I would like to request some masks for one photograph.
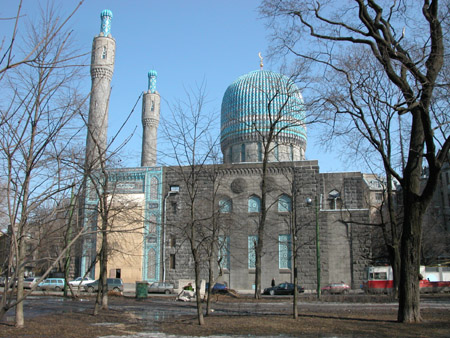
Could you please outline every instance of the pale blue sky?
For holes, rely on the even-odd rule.
[[[110,9],[113,13],[111,34],[116,41],[116,59],[109,114],[110,127],[107,136],[112,136],[131,110],[140,94],[147,89],[147,73],[151,68],[158,72],[157,89],[162,98],[161,116],[167,116],[168,110],[166,103],[185,98],[185,90],[205,81],[207,96],[210,103],[208,109],[219,116],[222,97],[229,84],[242,75],[259,68],[258,51],[265,55],[269,45],[268,32],[258,12],[259,0],[229,0],[215,1],[211,0],[171,1],[145,0],[86,0],[70,23],[77,44],[86,52],[90,51],[93,37],[100,33],[100,14],[103,9]],[[358,171],[362,168],[346,165],[316,145],[315,132],[312,125],[308,130],[308,145],[306,153],[307,159],[319,160],[320,172],[341,171]],[[137,125],[136,132],[125,149],[126,154],[130,155],[125,164],[130,167],[140,166],[141,134],[141,103],[139,103],[124,131],[123,138],[127,137]],[[30,18],[36,17],[39,2],[47,3],[43,0],[24,0],[23,14]],[[10,17],[16,10],[18,1],[6,0],[0,8],[0,17]],[[78,1],[59,0],[54,3],[64,14],[75,8]],[[264,58],[264,69],[277,71],[280,65]],[[90,78],[86,77],[86,93],[90,88]],[[217,131],[221,120],[217,119]]]

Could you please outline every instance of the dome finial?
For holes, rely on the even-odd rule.
[[[261,52],[259,52],[258,55],[260,59],[260,69],[263,70],[263,58],[261,54]]]

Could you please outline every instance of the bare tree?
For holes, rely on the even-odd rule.
[[[387,176],[391,175],[401,184],[404,209],[401,236],[401,255],[398,322],[420,322],[419,275],[422,218],[436,187],[437,178],[450,145],[450,139],[445,126],[448,121],[448,114],[435,114],[437,87],[444,78],[440,73],[446,59],[442,19],[447,16],[439,10],[439,0],[423,0],[422,5],[396,1],[368,1],[356,0],[354,4],[346,4],[321,1],[276,1],[266,0],[261,7],[262,13],[271,18],[271,25],[276,29],[274,34],[275,48],[290,55],[312,61],[317,69],[314,74],[317,84],[310,93],[317,104],[317,113],[335,114],[330,118],[333,126],[346,126],[362,134],[366,148],[377,152]],[[381,111],[392,112],[391,116],[401,116],[401,121],[407,120],[408,132],[402,135],[400,146],[389,148],[398,152],[399,163],[393,162],[383,137],[374,126],[380,126],[386,121],[381,118],[377,106],[382,107]],[[385,101],[383,94],[378,97],[380,86],[369,92],[367,87],[359,87],[364,81],[370,79],[369,72],[359,71],[368,63],[379,65],[379,76],[389,88],[396,91],[392,101]],[[424,160],[429,168],[429,176],[422,190],[421,183],[421,173]],[[441,86],[448,88],[447,82],[443,82]],[[403,125],[396,130],[404,129]],[[302,48],[306,44],[308,49]]]
[[[26,49],[24,53],[18,58],[16,52],[18,49],[18,40],[20,36],[20,29],[23,25],[21,21],[23,20],[22,9],[23,1],[20,0],[17,6],[17,14],[11,18],[1,18],[13,22],[13,29],[11,34],[7,39],[3,39],[0,48],[0,82],[4,77],[8,70],[27,64],[31,65],[36,61],[40,54],[48,48],[48,44],[52,42],[56,38],[66,29],[68,22],[77,11],[84,1],[85,0],[81,0],[71,13],[60,22],[56,24],[52,29],[48,31],[49,35],[40,37],[40,40],[36,41],[30,48]]]
[[[286,137],[292,129],[305,127],[303,104],[302,95],[293,80],[279,74],[274,74],[270,84],[267,88],[262,84],[256,84],[257,88],[252,89],[260,93],[261,99],[261,105],[263,105],[265,119],[261,120],[261,112],[254,112],[249,116],[239,116],[235,123],[241,123],[247,126],[250,132],[256,134],[261,148],[259,160],[262,162],[261,177],[261,203],[257,229],[255,249],[255,298],[260,299],[262,290],[261,285],[262,258],[264,243],[264,235],[266,230],[267,217],[271,204],[267,202],[270,189],[268,182],[272,180],[269,176],[269,170],[270,162],[286,161],[293,155],[284,150],[289,146],[282,144],[282,139]]]
[[[210,133],[213,122],[212,115],[205,112],[207,102],[205,92],[205,85],[201,84],[196,90],[186,91],[187,98],[184,102],[180,101],[171,107],[172,118],[170,122],[164,121],[163,125],[165,136],[171,144],[173,155],[177,165],[172,167],[180,181],[180,193],[184,203],[186,213],[178,226],[188,242],[194,263],[195,284],[198,324],[204,326],[204,318],[202,310],[202,303],[200,291],[201,281],[202,251],[204,254],[204,240],[203,229],[205,221],[210,222],[209,213],[204,213],[205,205],[210,206],[211,201],[202,193],[204,188],[201,184],[212,185],[209,181],[206,165],[210,162],[212,153],[217,140],[211,137]]]
[[[69,140],[75,140],[79,130],[79,112],[86,99],[79,94],[75,85],[80,78],[80,54],[70,44],[71,37],[67,30],[67,22],[73,14],[62,20],[51,7],[41,11],[41,21],[30,25],[28,35],[22,34],[23,42],[18,43],[20,29],[21,2],[18,7],[18,14],[14,21],[14,28],[9,45],[3,55],[0,83],[4,97],[10,102],[1,110],[0,125],[1,139],[0,147],[3,175],[7,180],[5,192],[8,227],[7,234],[10,240],[7,275],[17,278],[17,293],[15,302],[7,304],[7,297],[3,297],[0,318],[12,306],[16,307],[16,327],[24,327],[23,300],[27,295],[23,289],[24,265],[26,258],[27,237],[30,233],[31,217],[43,204],[52,208],[58,207],[54,201],[62,199],[73,184],[74,175],[70,168],[63,166],[60,160],[69,149]],[[70,247],[64,247],[53,262],[57,263]],[[18,44],[23,53],[19,52]],[[21,60],[16,55],[21,55]]]
[[[93,312],[96,316],[100,310],[108,310],[108,286],[107,282],[108,264],[109,259],[116,253],[125,251],[120,243],[124,241],[126,235],[141,232],[144,226],[144,219],[142,215],[142,210],[136,202],[125,193],[121,192],[118,186],[121,181],[121,174],[123,169],[118,168],[118,163],[116,159],[121,150],[131,137],[131,135],[119,146],[113,149],[114,144],[122,129],[121,127],[106,145],[102,143],[103,138],[94,130],[88,129],[88,136],[94,148],[93,152],[99,156],[88,156],[83,166],[78,167],[85,178],[85,185],[83,189],[84,204],[82,210],[85,221],[83,228],[91,233],[90,238],[86,238],[86,243],[95,243],[95,246],[89,245],[84,249],[88,263],[99,262],[99,287]],[[140,94],[122,126],[126,124],[129,118],[133,113],[141,97]],[[85,126],[89,123],[85,120]]]
[[[230,229],[230,224],[233,213],[231,202],[228,196],[219,195],[222,187],[222,183],[223,175],[217,165],[219,156],[217,144],[214,144],[211,158],[214,163],[208,166],[206,173],[206,178],[211,184],[211,189],[209,193],[209,216],[203,229],[202,237],[204,238],[204,252],[206,253],[208,261],[208,283],[209,287],[206,291],[206,306],[205,315],[208,316],[211,311],[211,301],[213,288],[218,279],[224,275],[224,270],[229,268],[228,264],[229,260],[230,250],[228,241]]]

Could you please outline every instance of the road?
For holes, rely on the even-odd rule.
[[[196,302],[181,302],[175,300],[175,296],[151,295],[147,298],[139,300],[135,298],[132,290],[127,290],[124,296],[109,297],[109,305],[110,309],[130,312],[145,321],[149,326],[149,331],[152,331],[152,323],[170,320],[179,316],[187,315],[196,316]],[[78,299],[63,298],[61,293],[44,294],[39,292],[32,295],[26,299],[24,305],[25,317],[29,318],[46,314],[58,314],[70,312],[89,311],[93,309],[95,299],[93,295],[89,295],[83,292]],[[212,306],[215,314],[247,316],[245,315],[275,315],[292,312],[292,298],[284,296],[266,296],[263,302],[254,302],[252,298],[229,299],[229,301],[214,302]],[[378,302],[374,301],[367,303],[368,298],[363,295],[346,296],[346,298],[338,296],[324,296],[321,302],[311,301],[311,297],[301,295],[298,307],[303,311],[337,313],[356,308],[362,312],[366,310],[376,311],[397,310],[397,302]],[[443,309],[450,312],[450,294],[422,296],[421,308]],[[7,320],[13,322],[14,310],[7,312]],[[372,296],[372,300],[382,299]],[[157,337],[166,337],[161,334]],[[154,332],[149,336],[155,336]],[[139,337],[145,337],[142,333]]]

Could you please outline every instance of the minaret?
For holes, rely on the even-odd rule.
[[[145,167],[156,166],[157,133],[157,130],[159,122],[160,110],[160,96],[156,89],[157,72],[154,69],[148,72],[148,91],[143,94],[142,107],[142,114],[143,134],[141,162],[141,166]]]
[[[88,123],[88,132],[86,146],[86,170],[91,170],[100,167],[101,161],[105,161],[105,155],[107,144],[108,108],[111,89],[111,82],[114,70],[115,50],[115,41],[111,35],[111,22],[113,15],[110,10],[105,10],[101,12],[101,32],[93,41],[91,61],[91,74],[92,84],[90,100]]]

